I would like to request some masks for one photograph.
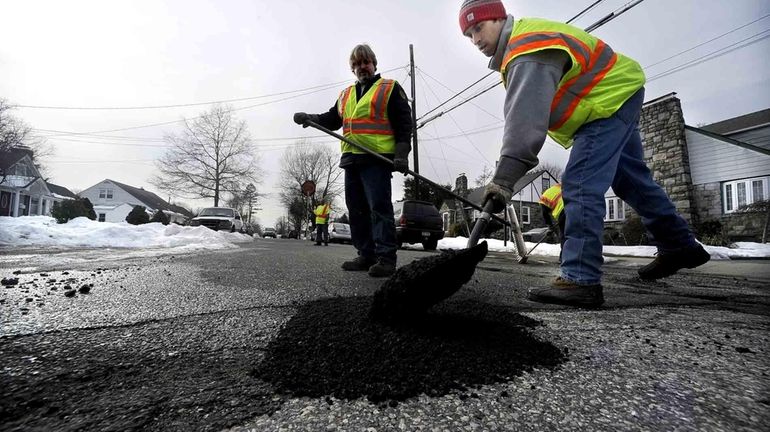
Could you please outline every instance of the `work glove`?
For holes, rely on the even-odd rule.
[[[308,114],[304,112],[296,112],[293,117],[293,121],[297,124],[301,125],[305,128],[308,127],[308,121],[311,121],[317,123],[319,116],[316,114]]]
[[[411,150],[411,146],[409,142],[397,142],[395,146],[395,153],[393,162],[393,166],[394,170],[402,173],[406,173],[409,168],[408,155]]]
[[[490,201],[493,203],[492,213],[499,213],[503,211],[508,203],[511,199],[513,194],[511,189],[502,185],[499,185],[493,181],[486,185],[483,194],[483,205]]]
[[[409,167],[408,159],[404,158],[394,158],[393,163],[394,170],[405,174],[408,171]]]

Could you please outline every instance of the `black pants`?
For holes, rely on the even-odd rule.
[[[328,245],[329,237],[328,228],[328,224],[316,224],[316,244],[320,245],[323,239],[324,244]]]

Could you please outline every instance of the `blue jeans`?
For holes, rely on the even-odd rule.
[[[581,127],[575,135],[572,149],[563,176],[562,186],[566,217],[566,238],[562,253],[561,274],[563,278],[578,284],[598,284],[601,280],[603,219],[605,212],[605,193],[611,185],[615,193],[641,216],[643,223],[657,241],[659,250],[668,251],[697,244],[686,222],[679,214],[663,189],[653,180],[651,172],[644,162],[642,143],[638,127],[639,116],[644,96],[644,89],[640,89],[611,117],[591,122]]]
[[[352,243],[357,250],[359,255],[371,260],[378,259],[395,265],[397,247],[394,214],[391,198],[391,185],[392,169],[384,164],[374,163],[363,165],[359,164],[345,167],[345,194],[349,217]]]

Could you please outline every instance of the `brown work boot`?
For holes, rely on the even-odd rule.
[[[580,285],[562,278],[558,276],[549,287],[539,288],[531,288],[528,292],[528,299],[543,303],[563,304],[567,305],[593,308],[601,306],[604,302],[603,293],[603,289],[600,284],[584,285]]]
[[[376,261],[372,259],[361,256],[359,256],[354,259],[350,261],[347,261],[342,264],[342,269],[348,271],[367,271]]]
[[[395,273],[396,267],[395,263],[382,259],[378,259],[378,261],[368,269],[368,274],[373,277],[387,277],[392,275]]]
[[[659,251],[655,259],[649,264],[643,267],[638,270],[639,277],[644,280],[654,280],[667,277],[672,275],[682,268],[692,269],[710,261],[710,254],[699,244],[696,245],[669,252]]]

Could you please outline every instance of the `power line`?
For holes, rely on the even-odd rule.
[[[590,32],[596,29],[613,20],[621,15],[644,1],[645,0],[636,0],[631,2],[630,2],[599,20],[585,29],[586,32]]]
[[[662,72],[647,79],[647,82],[651,82],[658,79],[691,67],[696,65],[722,56],[729,53],[753,44],[770,37],[770,30],[765,30],[740,41],[719,49],[683,64]],[[766,35],[749,42],[746,41],[764,34]],[[745,42],[743,45],[738,45]]]
[[[162,105],[113,107],[84,107],[62,106],[26,105],[11,105],[12,108],[43,109],[56,110],[132,110],[161,109],[187,107],[216,104],[239,102],[297,93],[322,88],[331,85],[340,85],[349,81],[347,80],[334,83],[309,87],[301,89],[263,95],[241,98],[191,103],[182,104]]]
[[[426,116],[444,105],[469,89],[496,72],[492,71],[487,74],[473,83],[463,89],[447,100],[430,110],[423,114],[418,120],[420,120]],[[420,69],[418,68],[422,73],[438,82],[440,82]]]
[[[598,0],[571,18],[570,20],[566,21],[566,24],[569,24],[579,18],[586,13],[592,10],[593,9],[605,0]]]
[[[733,29],[727,32],[692,47],[686,50],[682,51],[664,59],[643,68],[646,69],[651,68],[659,64],[667,61],[675,57],[677,57],[683,54],[691,51],[697,48],[721,38],[736,31],[744,28],[768,17],[770,14],[767,14],[757,19],[739,27]]]
[[[226,113],[245,110],[288,100],[332,89],[340,85],[337,83],[331,83],[329,84],[321,85],[308,88],[313,90],[296,95],[258,104],[251,105],[244,107],[227,110]],[[131,130],[177,123],[184,121],[197,119],[204,116],[197,116],[191,118],[136,126],[130,127],[106,130],[90,132],[62,132],[66,133],[87,135],[113,132]],[[393,72],[404,67],[401,66],[381,72],[384,73]],[[280,93],[285,94],[300,92],[305,90],[298,90],[294,91]],[[339,83],[349,82],[347,80]],[[132,107],[122,107],[133,109]],[[121,107],[113,107],[117,109]]]
[[[625,13],[632,8],[643,2],[645,0],[634,0],[606,16],[584,30],[590,32],[602,26]],[[470,97],[461,103],[441,112],[422,122],[417,128],[420,128],[429,122],[434,120],[440,117],[444,114],[453,110],[499,85],[503,83],[501,81]],[[488,73],[483,79],[490,75]],[[477,83],[481,81],[477,79]]]

